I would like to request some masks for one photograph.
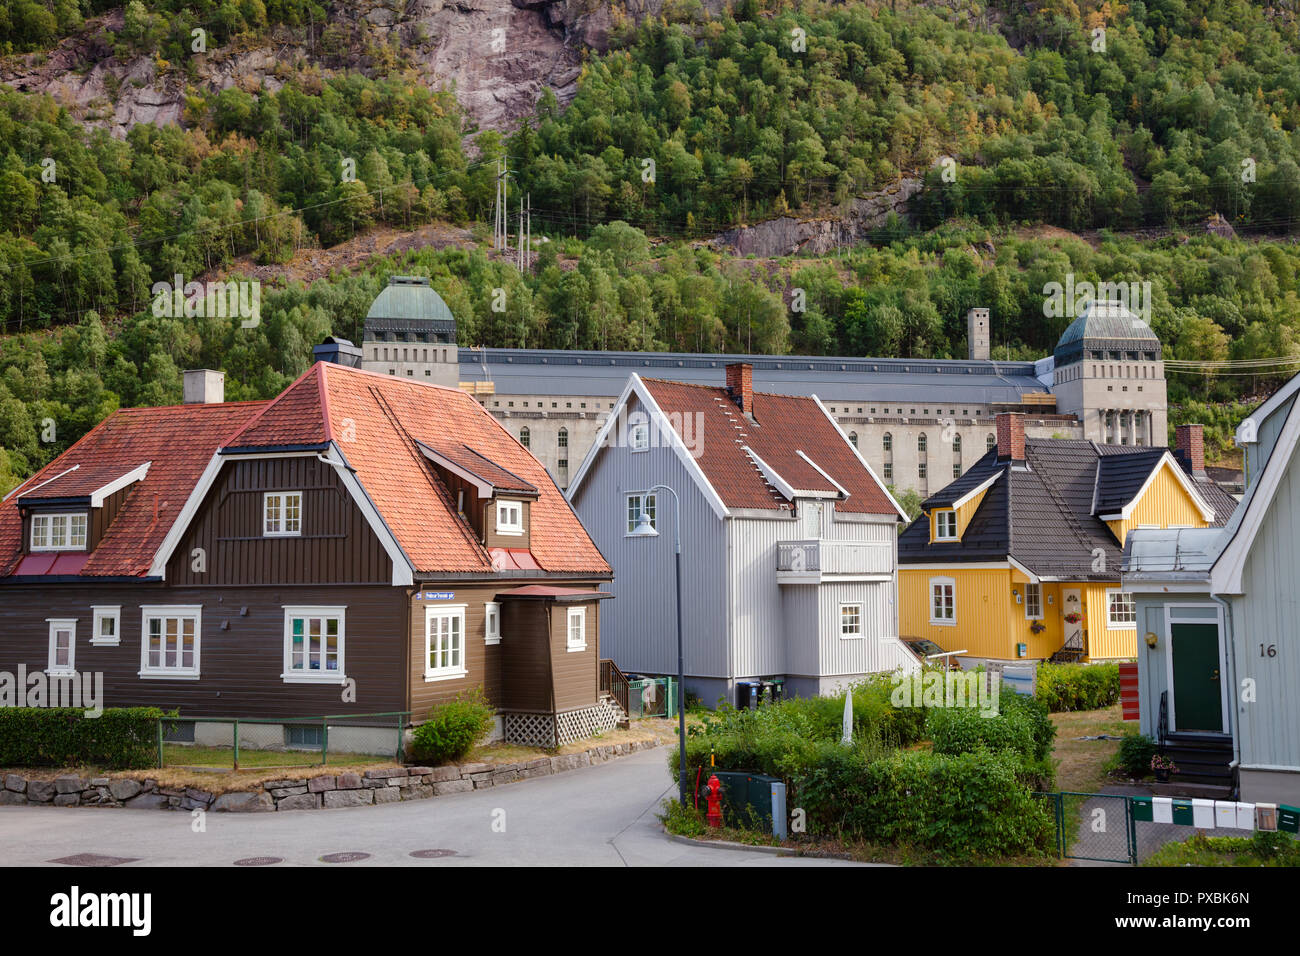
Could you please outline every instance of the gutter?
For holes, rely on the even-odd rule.
[[[1237,695],[1235,685],[1235,630],[1233,625],[1232,610],[1229,602],[1210,591],[1210,599],[1223,608],[1227,643],[1225,650],[1225,661],[1232,669],[1233,681],[1229,698],[1232,712],[1229,716],[1233,745],[1233,763],[1239,767],[1241,762],[1239,725],[1236,710]],[[1172,647],[1168,650],[1172,656]]]

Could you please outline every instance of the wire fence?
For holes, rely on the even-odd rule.
[[[380,759],[403,761],[405,749],[405,734],[412,712],[388,712],[382,713],[276,718],[194,717],[170,716],[159,719],[157,730],[157,767],[183,767],[201,770],[267,769],[372,763]]]

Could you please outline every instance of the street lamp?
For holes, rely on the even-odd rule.
[[[663,483],[648,489],[646,496],[661,489],[671,492],[674,502],[674,541],[676,594],[678,666],[677,705],[679,720],[679,800],[684,807],[687,803],[686,739],[684,701],[684,668],[681,581],[680,500],[675,490]],[[648,509],[643,505],[631,535],[639,537],[658,537],[658,532],[652,524]]]

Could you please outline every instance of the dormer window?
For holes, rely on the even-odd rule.
[[[31,520],[31,551],[85,550],[87,535],[87,515],[84,513],[34,514]]]
[[[264,536],[293,536],[301,534],[302,492],[297,491],[265,493],[264,498]]]
[[[522,503],[511,501],[503,501],[497,503],[496,531],[501,534],[523,534],[524,530],[522,513],[523,509]]]
[[[641,451],[649,448],[649,426],[644,423],[632,424],[629,430],[629,440],[630,448],[634,451]]]
[[[947,510],[935,512],[935,540],[957,540],[958,536],[957,529],[957,516],[955,511]]]

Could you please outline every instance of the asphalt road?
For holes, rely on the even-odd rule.
[[[0,858],[5,865],[65,865],[53,861],[86,853],[124,859],[120,866],[225,866],[250,858],[275,858],[279,865],[326,866],[406,865],[433,866],[776,866],[851,865],[837,861],[787,857],[682,844],[665,835],[655,815],[661,800],[676,789],[665,765],[665,749],[655,749],[595,766],[484,790],[387,805],[328,810],[244,814],[206,813],[201,831],[190,812],[104,808],[0,807]],[[369,854],[366,858],[331,864],[320,858],[334,854]],[[452,851],[418,858],[410,855],[419,851]]]

